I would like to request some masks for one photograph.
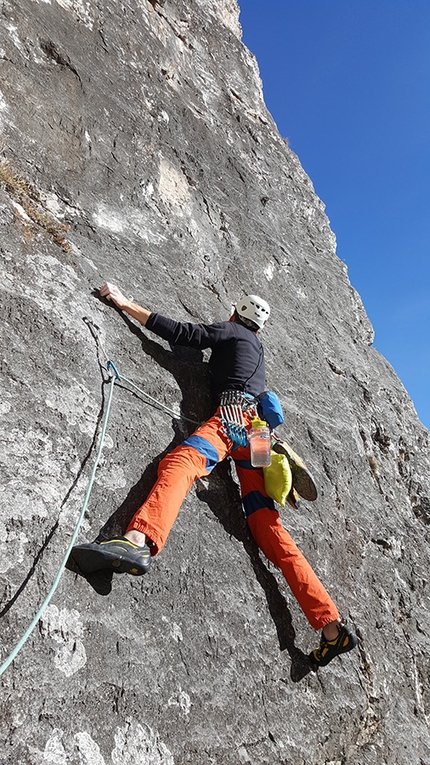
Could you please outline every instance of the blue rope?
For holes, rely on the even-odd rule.
[[[93,485],[97,468],[99,463],[104,443],[106,429],[110,411],[115,381],[119,377],[113,364],[109,362],[110,367],[116,374],[112,375],[110,379],[110,390],[101,434],[99,447],[96,458],[90,478],[82,509],[75,529],[57,575],[49,592],[23,636],[10,654],[0,667],[0,677],[15,658],[25,643],[40,619],[53,596],[56,590],[79,531],[88,503]]]

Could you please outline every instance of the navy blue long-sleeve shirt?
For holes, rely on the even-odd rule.
[[[265,388],[265,365],[263,348],[255,332],[237,322],[226,321],[209,325],[178,322],[157,313],[152,313],[146,323],[146,328],[172,344],[186,346],[201,350],[209,348],[212,350],[209,365],[212,382],[212,394],[216,402],[224,390],[239,390],[258,396]]]

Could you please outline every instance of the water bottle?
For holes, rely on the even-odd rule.
[[[271,446],[271,434],[266,422],[255,417],[252,422],[252,427],[249,436],[249,440],[251,460],[251,465],[254,467],[268,467],[271,463],[271,456],[270,452]]]

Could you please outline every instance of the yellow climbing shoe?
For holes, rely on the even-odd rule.
[[[309,659],[313,670],[317,670],[321,666],[326,666],[332,659],[341,654],[350,651],[355,648],[358,642],[357,636],[350,630],[344,622],[339,625],[339,632],[337,638],[332,641],[328,641],[322,632],[319,648],[313,650],[309,655]]]

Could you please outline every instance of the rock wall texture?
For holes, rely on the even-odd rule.
[[[75,528],[94,460],[108,388],[104,354],[95,335],[120,372],[158,400],[197,421],[207,415],[206,373],[199,354],[171,348],[98,299],[95,290],[110,279],[141,304],[179,319],[206,322],[228,317],[232,301],[251,289],[270,300],[274,317],[264,334],[270,387],[280,394],[286,417],[282,433],[304,457],[319,483],[319,501],[283,512],[283,521],[360,637],[359,649],[316,673],[305,673],[300,658],[316,645],[316,637],[277,570],[258,554],[242,518],[235,477],[225,464],[191,490],[165,549],[148,577],[83,578],[68,569],[36,629],[2,678],[1,763],[41,765],[213,765],[426,765],[430,762],[429,437],[391,366],[372,347],[372,329],[359,297],[350,284],[322,205],[298,159],[281,138],[264,104],[256,61],[241,42],[236,0],[1,0],[0,30],[1,432],[1,591],[2,661],[16,644],[51,586]],[[122,530],[152,484],[160,456],[188,432],[188,423],[147,404],[144,397],[117,382],[103,455],[79,540]]]

